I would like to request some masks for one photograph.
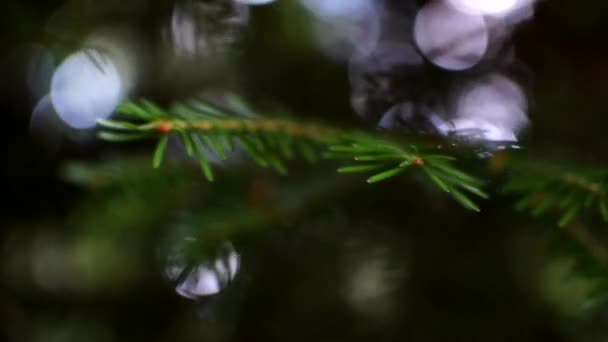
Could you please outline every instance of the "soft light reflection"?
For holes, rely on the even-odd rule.
[[[371,0],[300,0],[301,4],[315,16],[314,29],[321,49],[331,57],[338,59],[348,58],[353,55],[366,55],[374,48],[380,35],[380,20],[378,10],[378,2]]]
[[[388,314],[393,306],[395,291],[403,275],[390,268],[388,257],[384,251],[379,251],[370,255],[366,255],[352,272],[352,275],[348,283],[347,297],[352,307],[359,313],[369,316],[382,316]]]
[[[397,83],[395,80],[406,71],[415,75],[425,61],[410,42],[380,42],[370,54],[351,59],[349,65],[349,78],[352,90],[351,99],[351,104],[356,113],[362,117],[377,116],[379,112],[385,110],[384,103],[392,101],[397,92],[401,96],[410,89],[394,89]]]
[[[125,90],[117,66],[110,57],[92,49],[86,49],[73,54],[66,59],[56,70],[51,81],[51,90],[50,94],[52,103],[57,113],[64,122],[73,128],[80,129],[90,128],[95,126],[97,120],[110,116],[125,94]]]
[[[47,291],[55,293],[74,293],[111,292],[127,288],[138,275],[138,263],[131,250],[126,249],[118,245],[117,241],[87,236],[82,236],[70,239],[43,232],[34,238],[31,251],[31,272],[36,285]]]
[[[462,70],[470,68],[477,64],[484,56],[488,47],[489,39],[489,32],[483,16],[464,13],[441,1],[434,1],[423,7],[418,13],[415,20],[414,29],[415,40],[422,53],[433,63],[442,68],[450,70]]]
[[[142,64],[147,63],[146,56],[142,52],[141,38],[135,32],[122,28],[105,28],[97,31],[88,37],[83,44],[84,47],[99,51],[109,57],[109,59],[118,71],[121,81],[122,87],[125,92],[129,92],[136,86],[141,74]]]
[[[175,5],[167,38],[172,45],[176,56],[181,57],[190,57],[203,56],[222,51],[237,40],[241,31],[248,21],[249,11],[244,1],[231,1],[199,2],[182,2]]]
[[[185,256],[181,254],[169,255],[168,262],[165,272],[168,278],[177,282],[175,290],[180,295],[189,299],[196,299],[200,297],[215,295],[221,292],[235,277],[240,267],[240,256],[236,251],[231,243],[227,241],[220,249],[215,260],[202,262],[193,266],[187,264]]]
[[[248,5],[264,5],[272,3],[276,1],[277,0],[234,0],[238,3],[240,3]]]
[[[60,145],[64,127],[64,125],[54,110],[49,96],[47,95],[40,100],[35,107],[31,115],[29,128],[31,136],[36,139],[47,152],[53,153],[57,151]]]
[[[477,13],[491,15],[498,15],[505,14],[515,9],[520,6],[522,6],[525,0],[447,0],[456,8],[465,12],[474,14]]]
[[[529,121],[526,114],[527,108],[527,100],[520,86],[508,78],[501,75],[496,74],[488,77],[480,82],[464,88],[456,104],[455,117],[447,124],[441,125],[444,132],[466,137],[474,140],[504,142],[516,142],[518,133],[527,126]]]
[[[37,100],[42,98],[49,92],[51,80],[56,64],[55,58],[50,50],[42,46],[35,46],[32,50],[28,66],[27,77],[27,81],[28,87],[33,98]]]
[[[22,341],[35,342],[57,342],[76,341],[99,342],[112,342],[117,340],[115,333],[107,322],[98,318],[92,318],[87,314],[83,314],[79,312],[79,314],[72,313],[58,316],[52,315],[42,315],[42,317],[35,315],[29,316],[28,328],[24,329],[23,333],[16,336],[28,336],[18,339]]]
[[[312,11],[320,17],[331,18],[350,16],[360,16],[369,9],[371,4],[369,0],[300,0],[303,6]]]
[[[70,261],[67,244],[55,237],[51,236],[40,236],[34,241],[34,245],[32,253],[32,274],[37,284],[45,289],[50,291],[67,290],[78,286],[73,274],[73,266],[68,262]]]

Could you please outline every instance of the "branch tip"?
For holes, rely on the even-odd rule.
[[[159,120],[156,124],[156,132],[162,134],[166,134],[170,132],[173,128],[172,122],[171,124],[170,122],[163,120]]]
[[[415,157],[412,162],[412,165],[419,166],[423,166],[425,164],[424,160],[420,157]]]

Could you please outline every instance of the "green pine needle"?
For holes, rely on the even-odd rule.
[[[423,167],[423,169],[429,177],[439,188],[445,192],[450,193],[451,191],[449,186],[442,180],[433,171],[426,167]]]
[[[136,129],[139,127],[138,126],[132,123],[128,122],[122,122],[112,120],[102,119],[98,119],[97,121],[98,125],[103,126],[101,127],[120,130],[131,130]]]
[[[279,137],[279,148],[284,156],[288,159],[290,160],[294,158],[294,152],[292,147],[292,143],[287,136],[283,137]]]
[[[217,135],[213,134],[212,134],[210,135],[209,136],[209,140],[210,139],[215,151],[217,152],[218,156],[224,160],[228,159],[227,158],[227,154],[225,149],[220,139]]]
[[[608,222],[608,208],[606,204],[604,199],[600,199],[599,203],[598,204],[600,212],[602,217],[605,222]]]
[[[550,195],[545,195],[545,196],[541,202],[534,209],[533,207],[532,214],[534,216],[539,216],[544,213],[550,208],[557,202],[557,197]]]
[[[315,152],[312,146],[308,143],[304,141],[297,143],[296,145],[299,150],[301,154],[308,162],[313,163],[317,162],[318,160],[317,154]]]
[[[372,171],[380,169],[386,166],[382,164],[370,164],[368,165],[358,165],[348,166],[342,167],[337,170],[338,173],[346,174],[347,173],[359,173]]]
[[[141,140],[141,139],[149,137],[149,134],[145,133],[119,133],[107,131],[98,132],[98,136],[100,139],[112,142],[125,142]]]
[[[240,136],[237,139],[237,140],[243,148],[254,161],[260,166],[264,168],[268,167],[268,163],[263,157],[261,153],[262,152],[257,151],[254,144],[249,141],[246,137]]]
[[[183,144],[185,149],[188,156],[193,156],[194,149],[193,148],[193,143],[190,137],[186,132],[182,131],[179,132],[181,138],[182,144]]]
[[[371,155],[355,156],[354,159],[356,161],[381,161],[401,159],[402,157],[396,154],[379,154],[377,155]]]
[[[146,113],[150,113],[153,117],[160,118],[165,116],[165,111],[155,104],[145,99],[141,101],[142,105],[142,107]]]
[[[574,217],[580,209],[581,206],[577,204],[569,208],[560,219],[558,224],[560,228],[565,226],[572,221]]]
[[[472,185],[462,182],[461,182],[454,184],[469,192],[476,195],[477,196],[484,199],[489,199],[489,195],[479,188],[473,185]]]
[[[471,210],[479,212],[480,208],[472,201],[465,195],[461,192],[453,187],[450,187],[450,192],[456,200],[462,204],[462,205]]]
[[[274,156],[269,156],[267,157],[269,165],[272,167],[281,175],[285,175],[288,173],[286,168],[282,161]]]
[[[395,176],[401,173],[406,169],[402,167],[398,167],[393,169],[392,169],[375,175],[367,179],[367,182],[371,184],[386,180],[387,179]]]
[[[117,108],[117,112],[127,116],[131,116],[139,119],[148,121],[157,119],[157,117],[151,113],[147,111],[141,106],[131,101],[126,101]]]
[[[200,142],[196,140],[194,140],[194,145],[195,149],[199,162],[201,168],[207,180],[211,182],[214,181],[214,176],[209,162],[202,147]]]
[[[168,135],[163,135],[160,139],[155,150],[153,157],[153,164],[154,168],[158,168],[161,165],[162,161],[166,148],[168,140]]]

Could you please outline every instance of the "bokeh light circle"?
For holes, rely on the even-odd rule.
[[[68,57],[57,69],[52,77],[50,94],[53,107],[61,119],[69,126],[78,129],[90,128],[96,125],[97,120],[110,116],[123,97],[123,86],[118,68],[109,57],[93,49],[87,49],[75,53]]]
[[[416,17],[414,27],[414,36],[417,45],[426,58],[439,67],[449,70],[463,70],[473,67],[484,57],[488,47],[489,31],[483,16],[464,13],[443,2],[436,1],[428,4],[419,11]]]

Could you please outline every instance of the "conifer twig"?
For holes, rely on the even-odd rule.
[[[188,154],[199,161],[205,177],[211,182],[214,177],[208,154],[212,153],[224,159],[235,144],[239,145],[250,158],[262,167],[269,167],[284,175],[287,171],[284,161],[299,155],[310,161],[314,161],[320,158],[339,160],[353,160],[354,164],[341,167],[338,173],[372,173],[367,179],[368,183],[378,183],[413,169],[419,170],[440,189],[450,195],[468,209],[480,211],[477,205],[470,196],[488,198],[482,190],[482,181],[454,167],[455,157],[432,151],[427,152],[424,146],[398,144],[378,134],[345,130],[317,123],[303,122],[288,117],[271,118],[258,115],[243,101],[233,96],[232,101],[246,116],[234,111],[200,101],[193,105],[179,103],[166,110],[146,100],[137,102],[127,101],[118,108],[118,113],[123,119],[100,120],[99,125],[104,128],[99,135],[104,140],[120,142],[150,138],[159,140],[153,155],[153,163],[156,168],[161,165],[167,144],[167,137],[172,134],[179,138]]]

